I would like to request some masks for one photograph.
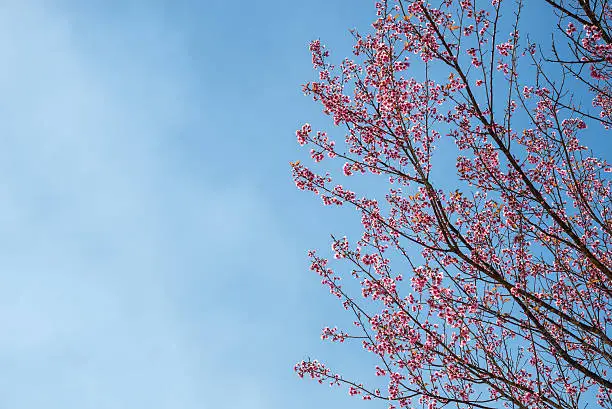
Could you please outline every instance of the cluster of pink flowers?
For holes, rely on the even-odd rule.
[[[447,406],[488,407],[496,399],[513,407],[536,408],[577,407],[580,397],[597,395],[601,406],[610,408],[612,384],[605,369],[612,353],[608,327],[612,324],[612,234],[611,181],[605,176],[612,166],[590,154],[580,139],[590,129],[605,130],[612,110],[609,88],[612,47],[599,27],[569,24],[564,33],[581,45],[592,76],[585,82],[600,116],[583,111],[565,91],[539,71],[535,79],[518,75],[522,63],[531,66],[536,49],[532,43],[520,56],[518,22],[504,40],[499,33],[498,21],[506,2],[495,0],[477,9],[474,1],[445,0],[438,9],[421,1],[388,1],[377,2],[372,34],[355,34],[354,61],[346,59],[336,71],[319,39],[311,44],[314,66],[319,72],[319,82],[309,83],[303,88],[346,133],[339,141],[306,125],[296,132],[299,145],[310,144],[314,163],[328,157],[339,163],[338,173],[357,186],[359,174],[379,175],[391,184],[384,197],[367,197],[347,183],[333,185],[330,172],[322,176],[300,164],[292,165],[296,187],[319,194],[325,204],[353,206],[361,215],[362,235],[355,241],[333,239],[333,258],[346,265],[361,291],[353,293],[341,285],[342,272],[331,268],[328,259],[310,251],[311,269],[354,316],[358,336],[326,326],[321,338],[339,342],[360,339],[365,350],[380,358],[374,373],[388,382],[386,395],[377,387],[370,388],[335,375],[315,360],[296,365],[298,375],[349,386],[349,395],[390,400],[390,408],[415,406],[434,408]],[[454,169],[435,173],[449,156],[436,156],[437,147],[455,153]],[[416,66],[426,70],[427,76],[410,76]]]

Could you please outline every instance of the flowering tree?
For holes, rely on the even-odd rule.
[[[324,328],[322,338],[340,342],[357,341],[378,359],[373,371],[381,382],[372,385],[346,378],[317,361],[307,360],[296,365],[297,374],[349,388],[349,393],[365,399],[388,399],[389,407],[542,408],[612,407],[612,305],[612,207],[610,166],[582,145],[589,134],[603,139],[612,122],[612,7],[602,0],[540,0],[540,5],[558,17],[550,51],[543,51],[521,32],[524,8],[521,1],[443,0],[434,5],[423,1],[392,0],[376,3],[377,18],[369,35],[355,33],[354,60],[346,59],[337,67],[331,65],[328,50],[317,40],[309,47],[320,79],[304,86],[305,92],[321,103],[336,125],[344,127],[344,143],[337,143],[324,132],[314,132],[308,123],[296,132],[299,144],[310,146],[313,161],[338,161],[348,184],[364,173],[378,176],[377,191],[388,183],[381,198],[370,188],[368,197],[332,181],[331,173],[318,173],[297,162],[291,164],[296,187],[316,193],[326,205],[351,205],[361,214],[363,233],[358,239],[333,238],[332,252],[338,266],[311,250],[311,268],[355,317],[353,329]],[[449,172],[448,158],[452,157],[457,168]]]

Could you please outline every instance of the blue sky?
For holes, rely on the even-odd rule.
[[[319,343],[320,327],[349,320],[308,269],[306,249],[329,247],[329,233],[343,234],[347,222],[359,221],[343,212],[319,208],[319,202],[293,187],[287,162],[304,156],[295,143],[294,132],[302,123],[325,124],[318,106],[302,95],[300,85],[313,77],[307,43],[321,36],[339,58],[351,52],[350,27],[366,28],[373,18],[371,2],[308,0],[287,6],[286,2],[155,0],[77,1],[7,0],[0,7],[0,198],[0,409],[239,408],[264,409],[361,406],[344,393],[297,379],[292,370],[293,363],[308,356],[321,357],[350,370],[362,367],[349,349]]]
[[[326,6],[323,1],[287,8],[283,2],[133,1],[61,1],[13,0],[0,5],[0,50],[3,62],[0,72],[0,219],[0,409],[52,408],[301,408],[337,406],[349,397],[298,379],[291,369],[295,362],[319,351],[319,328],[330,321],[327,309],[336,305],[307,270],[305,250],[311,247],[328,247],[330,215],[312,213],[312,199],[293,188],[288,163],[299,155],[293,132],[304,120],[319,115],[320,109],[301,94],[300,84],[312,77],[307,41],[321,34],[350,47],[347,29],[370,17],[369,6],[356,6],[347,0]]]

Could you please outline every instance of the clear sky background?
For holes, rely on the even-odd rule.
[[[314,76],[307,47],[310,40],[321,35],[350,53],[351,39],[347,28],[372,21],[371,4],[346,1],[325,2],[241,1],[136,0],[96,1],[7,0],[0,2],[0,368],[0,409],[241,408],[255,409],[337,407],[341,402],[356,403],[345,394],[301,380],[292,372],[294,363],[326,347],[319,342],[320,327],[334,321],[328,314],[338,306],[307,267],[306,249],[327,246],[334,213],[311,211],[319,207],[312,197],[294,189],[288,162],[302,156],[293,133],[304,121],[320,118],[320,108],[302,94],[300,85]]]
[[[163,409],[257,409],[367,407],[342,392],[297,379],[291,367],[306,356],[322,357],[349,370],[363,367],[350,349],[320,343],[320,327],[349,320],[308,268],[306,249],[329,247],[329,233],[343,234],[347,222],[358,228],[358,217],[320,207],[317,200],[293,187],[288,162],[305,156],[295,143],[294,132],[303,122],[323,123],[320,107],[302,95],[301,84],[314,77],[307,48],[310,39],[321,37],[340,58],[351,53],[350,27],[366,28],[374,18],[372,2],[310,0],[290,3],[278,0],[247,1],[177,0],[5,0],[0,3],[0,347],[0,409]]]

